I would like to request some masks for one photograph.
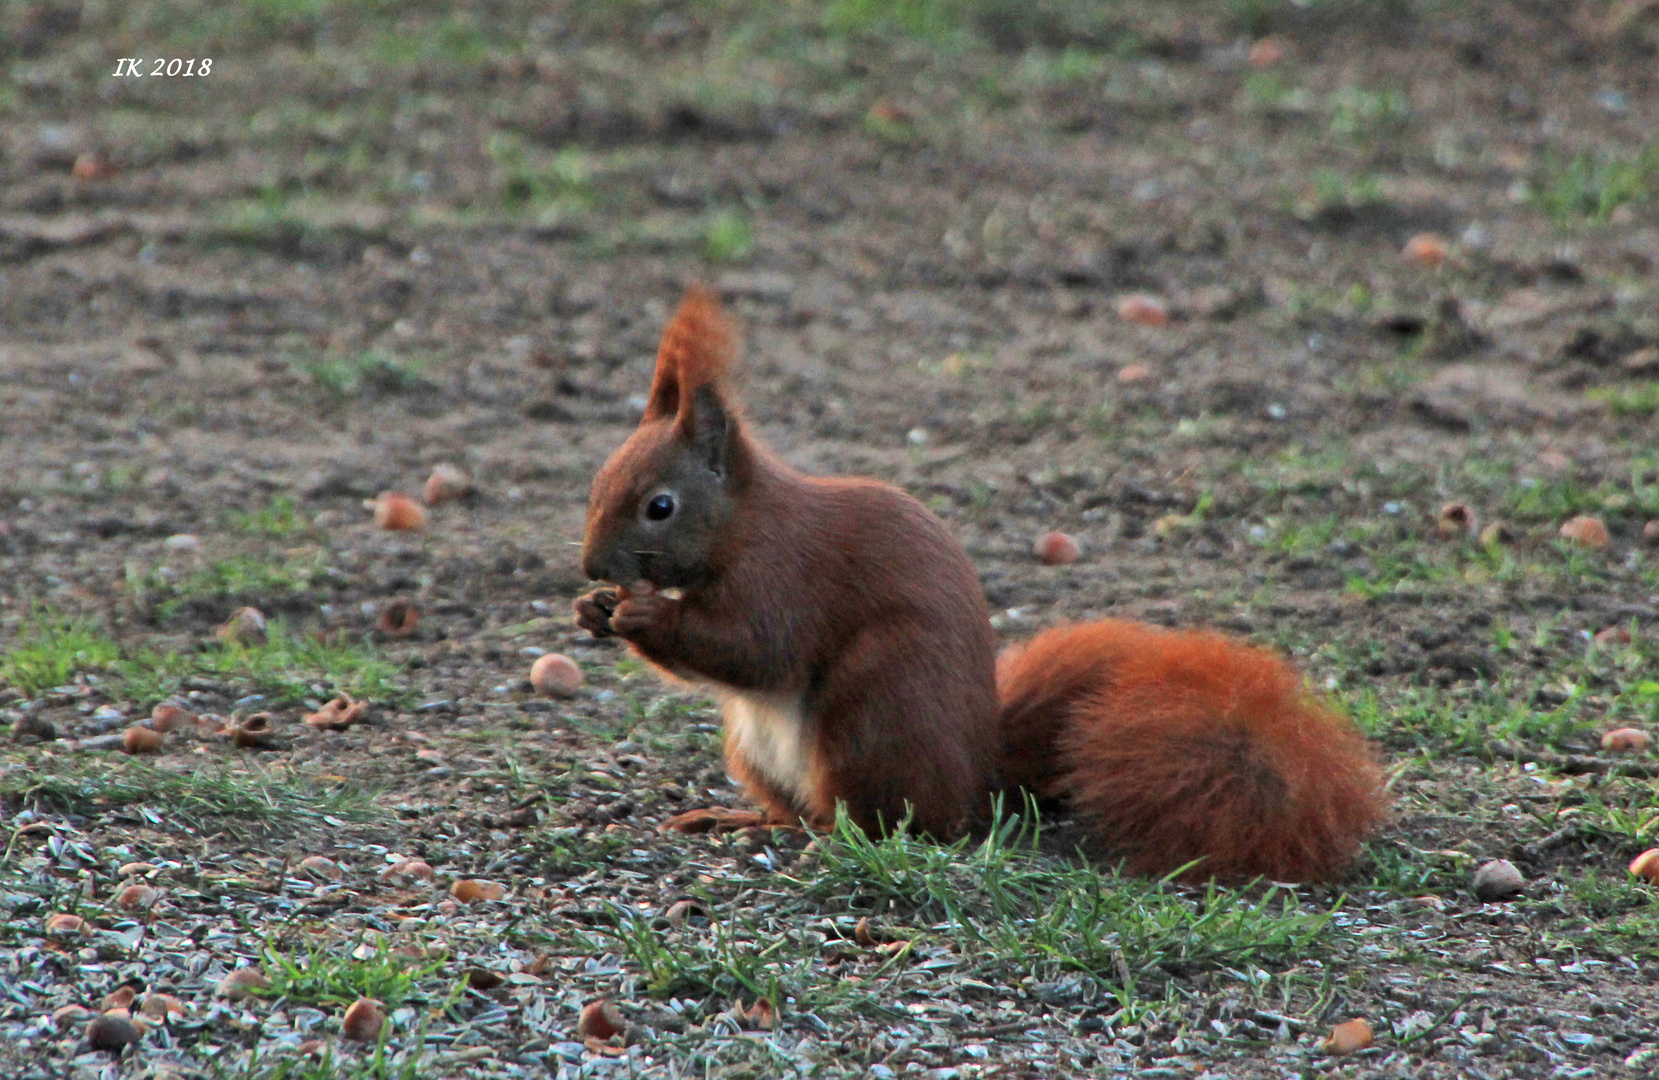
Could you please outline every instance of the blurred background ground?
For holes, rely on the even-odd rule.
[[[1659,551],[1642,531],[1658,515],[1659,7],[1641,2],[870,0],[788,3],[64,2],[0,8],[0,715],[15,737],[0,753],[11,844],[3,860],[7,1059],[27,1075],[96,1075],[106,1061],[48,1015],[132,981],[190,1001],[189,1017],[145,1036],[129,1066],[157,1075],[468,1074],[1065,1075],[1139,1067],[1149,1075],[1642,1075],[1652,1067],[1654,894],[1623,867],[1656,840],[1654,762],[1602,753],[1603,731],[1655,722]],[[802,468],[879,475],[927,500],[970,548],[1005,638],[1083,614],[1221,627],[1288,650],[1387,748],[1399,805],[1322,934],[1259,954],[1236,942],[1206,958],[1076,952],[970,961],[925,888],[859,891],[869,868],[796,869],[787,844],[659,837],[654,823],[677,807],[736,799],[718,765],[714,714],[568,626],[587,480],[636,419],[661,325],[686,284],[711,281],[747,327],[745,396],[760,433]],[[112,733],[170,697],[230,721],[272,711],[278,748],[253,752],[179,732],[150,766],[66,741]],[[397,1006],[384,1054],[313,1065],[290,1051],[371,988]],[[385,489],[415,493],[440,461],[463,467],[477,488],[411,534],[377,531],[362,503]],[[392,890],[376,873],[401,854],[514,887],[501,909],[442,911],[442,888]],[[831,960],[866,910],[902,923],[917,953],[855,992]],[[227,1006],[212,986],[236,962],[339,964],[343,990],[289,980],[278,997]],[[573,1034],[578,1008],[601,994],[621,999],[638,1028],[627,1050],[587,1048]],[[588,676],[575,700],[539,699],[523,680],[538,651],[569,652]],[[1501,856],[1529,878],[1520,899],[1483,905],[1467,891],[1474,865]],[[1323,1056],[1318,1037],[1348,1015],[1368,1015],[1380,1036],[1352,1065]],[[339,690],[372,702],[367,725],[319,734],[296,721]],[[403,983],[363,972],[400,934],[437,951]],[[226,644],[213,631],[244,604],[272,620],[266,643]],[[1082,540],[1079,563],[1040,567],[1030,544],[1051,527]],[[138,876],[163,890],[158,908],[122,909],[117,885]],[[84,942],[46,935],[46,916],[73,908],[90,922]],[[691,896],[704,906],[692,923],[629,923]],[[290,869],[311,853],[338,860],[345,877],[306,881]],[[1558,535],[1575,514],[1605,525],[1605,545]],[[407,637],[378,626],[396,600],[421,612]],[[727,1009],[777,998],[775,1030]],[[696,969],[662,979],[659,935]],[[1328,911],[1337,894],[1303,889],[1291,907]],[[501,987],[464,982],[479,965],[504,975]]]

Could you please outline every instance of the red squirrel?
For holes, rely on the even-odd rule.
[[[734,330],[709,291],[693,288],[664,331],[643,419],[595,478],[586,519],[581,568],[590,579],[613,583],[575,601],[576,623],[598,637],[619,636],[652,665],[717,697],[724,711],[727,768],[762,808],[761,814],[725,813],[723,823],[833,826],[838,802],[865,831],[880,832],[909,817],[915,829],[945,840],[985,819],[993,792],[1024,787],[1040,799],[1065,799],[1134,873],[1225,879],[1330,880],[1346,867],[1386,812],[1380,769],[1361,733],[1304,687],[1301,677],[1277,655],[1216,633],[1171,631],[1123,620],[1057,627],[998,656],[975,567],[943,522],[908,494],[872,479],[810,477],[779,460],[750,432],[729,385],[737,348]],[[670,820],[669,827],[707,827],[709,815],[695,812]]]

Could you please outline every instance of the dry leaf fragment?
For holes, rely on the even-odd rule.
[[[407,880],[418,879],[431,880],[435,874],[430,864],[422,860],[403,859],[393,863],[382,869],[377,876],[382,880],[397,878]]]
[[[749,1027],[760,1030],[775,1030],[778,1022],[777,1010],[771,1001],[766,998],[759,998],[742,1014]]]
[[[83,1006],[76,1004],[70,1004],[58,1008],[52,1015],[54,1024],[59,1031],[63,1031],[84,1020],[89,1020],[94,1015],[92,1011]]]
[[[379,528],[391,531],[417,531],[425,525],[425,511],[418,503],[406,496],[396,492],[387,491],[381,493],[378,497],[365,503],[366,508],[372,510],[374,523]]]
[[[1453,502],[1443,505],[1436,523],[1436,531],[1441,538],[1449,540],[1459,540],[1473,538],[1479,535],[1481,531],[1477,516],[1466,504]]]
[[[117,894],[116,901],[117,906],[130,910],[144,911],[154,906],[161,896],[160,890],[145,884],[132,884],[123,889]]]
[[[388,603],[382,610],[377,621],[377,628],[393,638],[405,638],[411,636],[417,628],[420,620],[420,611],[414,603],[403,599],[396,599]]]
[[[1593,637],[1594,642],[1599,645],[1627,645],[1632,643],[1633,637],[1629,628],[1621,626],[1606,627],[1598,632]]]
[[[122,985],[107,995],[101,1001],[99,1007],[100,1012],[107,1012],[115,1010],[128,1010],[137,997],[137,990],[132,985]]]
[[[1604,523],[1598,517],[1587,515],[1579,515],[1565,522],[1560,528],[1559,533],[1561,537],[1581,546],[1596,549],[1605,549],[1611,546],[1610,535]]]
[[[576,1027],[576,1034],[583,1039],[596,1039],[602,1041],[610,1039],[624,1030],[626,1025],[625,1019],[619,1008],[607,999],[598,999],[589,1003],[582,1008]]]
[[[242,1000],[251,996],[257,991],[269,988],[270,984],[268,978],[256,967],[243,967],[231,971],[220,980],[216,989],[217,995],[232,1000]]]
[[[487,991],[500,986],[505,982],[504,977],[498,973],[482,967],[473,966],[468,968],[465,973],[466,980],[471,988],[481,991]]]
[[[359,998],[346,1011],[342,1019],[341,1038],[357,1042],[372,1043],[377,1041],[386,1023],[386,1015],[382,1002],[372,998]]]
[[[864,948],[873,948],[879,944],[873,934],[869,917],[861,917],[855,927],[853,936],[856,943]]]
[[[671,927],[679,927],[684,925],[688,919],[694,916],[706,914],[697,900],[683,899],[672,903],[664,912],[664,917]]]
[[[1116,374],[1116,380],[1121,384],[1127,384],[1144,381],[1150,378],[1153,373],[1149,365],[1142,363],[1136,363],[1123,366]]]
[[[306,715],[303,719],[304,723],[320,730],[338,731],[347,729],[359,720],[368,703],[361,701],[356,701],[343,694],[323,705],[317,712]]]
[[[1479,538],[1481,543],[1489,547],[1514,543],[1515,535],[1513,531],[1507,524],[1500,522],[1493,522],[1482,529]]]
[[[565,697],[573,696],[580,688],[583,680],[582,671],[576,662],[564,654],[550,653],[537,658],[531,666],[530,681],[535,692],[544,696]]]
[[[1603,749],[1613,752],[1644,752],[1650,748],[1652,739],[1645,730],[1630,728],[1621,728],[1608,731],[1602,736],[1601,743]]]
[[[464,903],[471,903],[482,900],[487,901],[495,901],[503,899],[507,894],[507,888],[499,883],[483,879],[460,879],[453,883],[450,890],[451,896]]]
[[[428,506],[436,506],[443,502],[465,498],[472,492],[472,482],[470,476],[463,470],[453,464],[443,463],[435,466],[424,487],[424,499]]]
[[[59,937],[66,937],[82,935],[88,933],[88,926],[84,919],[71,913],[58,913],[49,917],[45,923],[45,932],[48,936]]]
[[[1374,1038],[1371,1026],[1364,1019],[1353,1019],[1336,1025],[1324,1041],[1324,1048],[1327,1053],[1334,1055],[1345,1055],[1371,1046]]]
[[[145,726],[138,725],[127,729],[122,736],[122,749],[129,755],[149,754],[158,751],[166,738],[161,732]]]
[[[218,637],[229,644],[247,646],[264,644],[267,640],[267,621],[262,612],[252,607],[241,607],[216,631]]]
[[[276,746],[276,734],[273,722],[273,714],[266,712],[258,712],[247,717],[232,721],[229,726],[232,743],[239,748],[254,749],[268,749]]]

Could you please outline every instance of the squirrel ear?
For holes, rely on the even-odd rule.
[[[716,389],[711,386],[702,386],[697,389],[679,417],[682,433],[689,443],[694,454],[710,471],[723,480],[731,475],[735,426],[732,416]]]
[[[690,395],[701,388],[721,382],[731,365],[736,349],[735,334],[713,293],[704,286],[695,286],[689,291],[664,331],[659,348],[655,373],[644,416],[649,421],[679,414]]]

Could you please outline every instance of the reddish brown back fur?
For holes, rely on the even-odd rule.
[[[662,335],[652,384],[644,416],[645,421],[676,415],[698,387],[722,385],[732,368],[737,351],[736,333],[713,292],[704,286],[694,285],[688,291]]]
[[[1010,781],[1034,783],[1037,794],[1065,794],[1134,873],[1164,875],[1200,858],[1189,878],[1326,880],[1351,862],[1362,839],[1386,816],[1380,771],[1361,733],[1306,689],[1289,663],[1268,651],[1210,632],[1174,632],[1132,622],[1115,620],[1050,630],[999,660],[999,687]]]

